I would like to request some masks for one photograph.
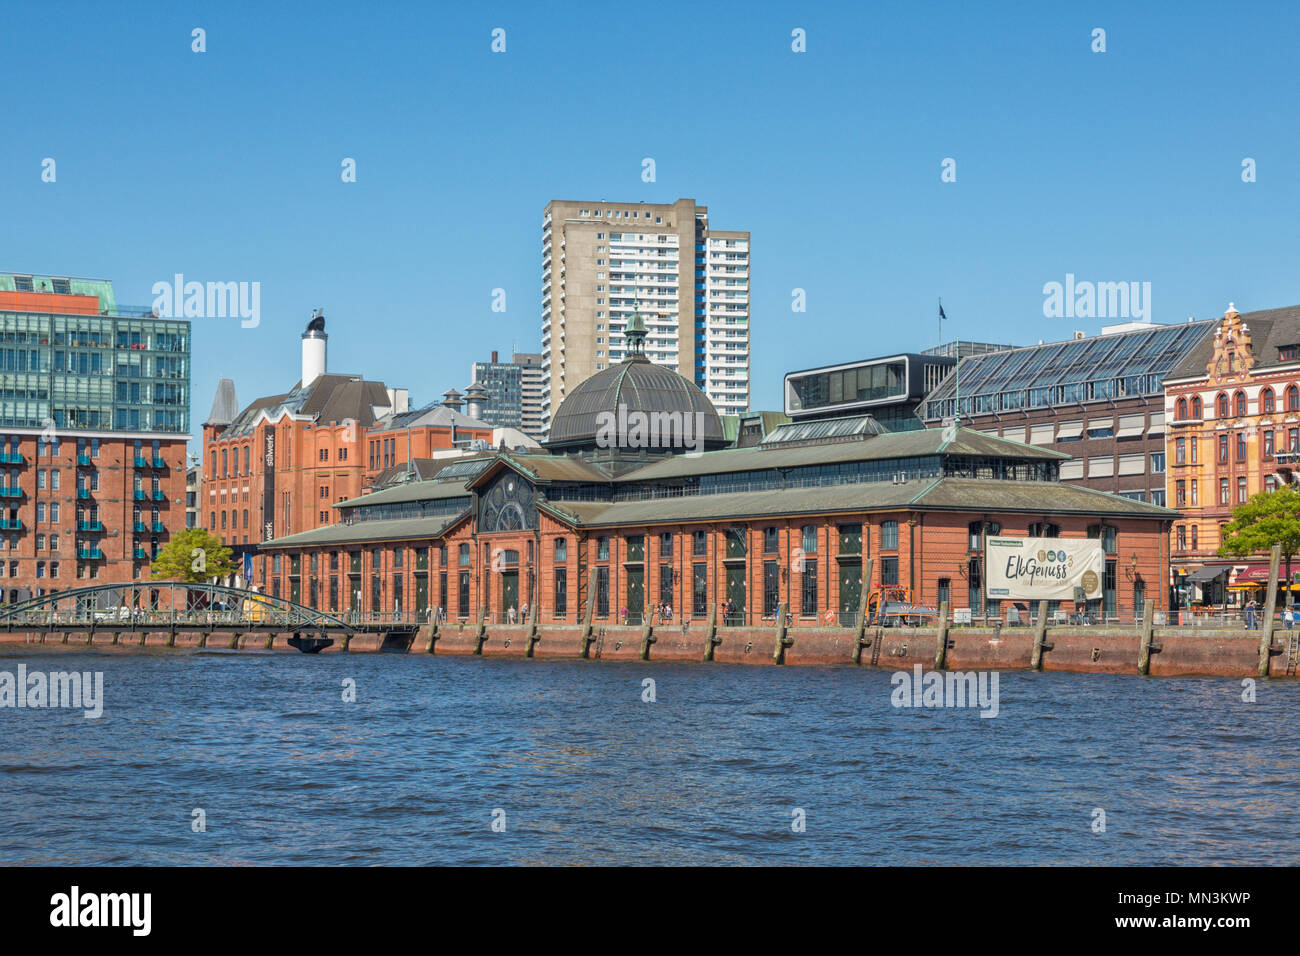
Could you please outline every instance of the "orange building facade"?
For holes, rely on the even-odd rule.
[[[1235,602],[1250,590],[1241,586],[1259,577],[1258,564],[1268,562],[1267,554],[1248,559],[1219,557],[1218,552],[1234,510],[1255,494],[1292,482],[1295,462],[1300,459],[1300,307],[1241,314],[1230,306],[1214,334],[1165,379],[1167,434],[1167,505],[1181,513],[1171,531],[1171,581],[1185,601],[1211,603]]]

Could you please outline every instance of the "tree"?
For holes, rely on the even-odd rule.
[[[1233,510],[1233,520],[1223,528],[1223,541],[1218,551],[1219,556],[1243,557],[1262,552],[1269,552],[1275,544],[1281,545],[1281,551],[1285,564],[1285,581],[1289,589],[1292,581],[1290,560],[1300,549],[1300,490],[1290,484],[1277,489],[1254,494],[1247,502]]]
[[[177,533],[162,549],[152,563],[151,578],[157,580],[170,580],[192,583],[230,575],[237,571],[230,548],[224,546],[216,536],[201,528],[194,528]]]

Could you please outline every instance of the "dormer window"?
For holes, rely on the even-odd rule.
[[[1300,344],[1291,344],[1278,347],[1278,360],[1283,362],[1288,361],[1294,361],[1300,358]]]

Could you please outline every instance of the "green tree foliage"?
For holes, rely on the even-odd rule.
[[[1233,519],[1224,529],[1224,540],[1217,553],[1225,557],[1244,557],[1259,553],[1268,553],[1275,544],[1279,544],[1285,564],[1285,582],[1291,582],[1291,559],[1300,549],[1300,490],[1289,484],[1272,491],[1255,494],[1248,501],[1234,510]]]
[[[156,580],[170,580],[190,583],[207,581],[215,577],[224,577],[237,572],[230,548],[224,546],[216,536],[201,528],[184,530],[175,535],[161,550],[152,564],[151,577]]]

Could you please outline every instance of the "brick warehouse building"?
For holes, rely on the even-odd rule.
[[[649,452],[625,442],[603,448],[594,421],[621,405],[649,413],[702,415],[706,448],[718,446],[722,429],[709,401],[690,381],[643,359],[633,318],[630,356],[573,390],[552,421],[552,448],[565,447],[567,454],[496,453],[452,462],[428,480],[406,482],[337,505],[341,522],[261,545],[254,581],[267,591],[329,611],[407,615],[423,621],[431,607],[442,607],[450,620],[475,620],[483,607],[496,622],[536,604],[542,621],[576,622],[589,598],[596,621],[636,621],[652,606],[670,604],[679,620],[705,618],[716,603],[733,602],[735,623],[758,623],[785,602],[798,625],[834,619],[847,624],[857,609],[864,556],[875,560],[871,584],[909,587],[913,600],[1000,617],[1006,609],[984,599],[983,550],[987,535],[1101,538],[1106,549],[1105,594],[1093,611],[1109,619],[1132,620],[1149,600],[1165,607],[1169,526],[1176,515],[1168,509],[1059,482],[1060,453],[963,429],[886,433],[870,416],[780,426],[757,447],[712,450],[696,455]]]
[[[1212,335],[1214,321],[1174,324],[1132,323],[1104,328],[1101,336],[1087,337],[1080,331],[1070,340],[964,357],[957,368],[925,400],[921,413],[929,427],[940,427],[957,413],[963,425],[991,434],[1059,451],[1070,457],[1060,466],[1061,481],[1166,506],[1165,407],[1163,378]]]
[[[332,523],[337,516],[332,504],[358,496],[377,475],[403,462],[476,439],[491,441],[494,430],[448,406],[409,410],[406,391],[353,375],[328,373],[324,316],[314,315],[302,335],[302,378],[287,393],[260,398],[241,410],[230,379],[220,381],[209,417],[203,426],[204,446],[202,484],[196,508],[200,525],[238,549]]]
[[[1222,541],[1221,528],[1232,519],[1233,510],[1252,495],[1293,481],[1300,454],[1300,306],[1240,314],[1230,304],[1225,316],[1214,324],[1214,331],[1165,380],[1168,421],[1169,504],[1183,514],[1173,528],[1172,557],[1174,581],[1186,598],[1221,604],[1244,584],[1266,582],[1267,554],[1245,560],[1218,557],[1217,550]]]
[[[0,273],[0,470],[0,600],[10,603],[45,593],[88,585],[148,579],[151,561],[171,534],[184,528],[185,461],[188,423],[190,322],[156,318],[151,310],[117,306],[111,281]]]

